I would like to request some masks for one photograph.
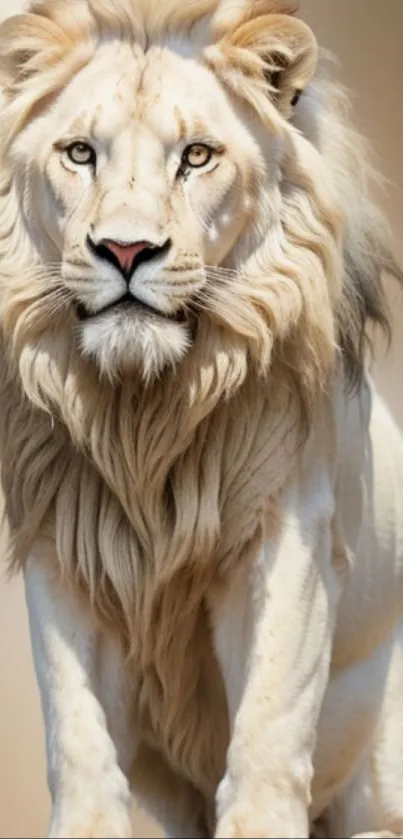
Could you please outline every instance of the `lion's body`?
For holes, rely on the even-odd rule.
[[[173,836],[308,836],[310,822],[331,836],[386,830],[403,835],[403,440],[363,372],[368,323],[388,324],[380,275],[398,273],[382,220],[367,193],[368,166],[359,138],[346,123],[342,93],[316,76],[316,46],[310,30],[291,16],[298,3],[267,0],[201,0],[193,4],[131,0],[49,0],[35,4],[31,14],[6,24],[0,35],[0,65],[4,96],[0,134],[0,401],[0,454],[9,560],[25,573],[34,658],[43,702],[53,809],[50,836],[130,836],[130,790],[140,797]]]
[[[338,576],[329,587],[329,596],[337,601],[330,672],[318,725],[310,815],[314,825],[319,816],[327,836],[348,836],[386,826],[400,835],[402,786],[403,598],[403,438],[372,384],[365,383],[356,397],[337,394],[330,404],[289,485],[281,515],[295,516],[305,505],[303,521],[313,529],[306,539],[331,539]],[[262,596],[262,564],[273,564],[273,553],[283,557],[271,584],[279,591],[284,578],[284,595],[277,605],[282,632],[292,620],[295,607],[290,577],[297,574],[291,545],[277,538],[277,521],[273,522],[274,540],[269,539],[254,559],[231,571],[232,582],[211,578],[204,589],[201,573],[193,587],[186,570],[164,584],[147,629],[131,638],[136,649],[133,659],[124,666],[124,703],[117,706],[116,697],[120,687],[120,643],[100,636],[97,657],[101,700],[123,766],[131,779],[136,796],[173,836],[203,835],[204,825],[212,825],[215,789],[225,769],[225,757],[229,742],[227,702],[224,691],[224,674],[229,707],[238,705],[247,666],[248,633],[253,630],[254,603]],[[68,477],[83,517],[90,516],[84,498],[94,504],[87,473],[81,493]],[[327,533],[318,538],[316,529],[322,503],[329,520]],[[272,769],[269,754],[261,764],[262,798]],[[38,543],[35,555],[53,562],[51,542]],[[259,710],[256,706],[249,722],[259,738]],[[304,647],[298,650],[298,669],[304,670]],[[86,750],[85,729],[79,747]],[[261,643],[270,645],[270,630]],[[34,648],[40,647],[33,628]],[[282,688],[273,680],[273,692]],[[335,498],[335,518],[330,526]],[[69,527],[80,527],[69,518]],[[97,539],[95,529],[87,538]]]

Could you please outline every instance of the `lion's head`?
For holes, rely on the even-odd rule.
[[[29,12],[3,23],[0,39],[0,73],[4,98],[0,130],[1,174],[0,240],[1,274],[0,318],[9,354],[20,362],[26,348],[65,341],[68,358],[87,360],[111,380],[133,375],[149,381],[194,355],[197,364],[236,346],[244,372],[233,379],[241,382],[251,365],[266,373],[277,353],[296,377],[307,402],[329,377],[338,344],[353,374],[358,372],[367,317],[386,322],[379,277],[382,268],[391,266],[373,209],[363,190],[367,171],[356,136],[346,129],[337,111],[335,91],[314,81],[318,52],[311,30],[292,15],[299,3],[283,0],[202,0],[189,4],[119,0],[112,6],[99,0],[47,0],[32,3]],[[46,392],[46,382],[36,382],[37,391]]]
[[[170,4],[162,16],[157,5],[124,0],[112,6],[98,2],[52,0],[34,5],[30,13],[5,23],[1,46],[5,101],[2,120],[3,176],[12,192],[3,212],[15,213],[6,243],[3,238],[3,321],[12,341],[17,331],[26,340],[55,329],[62,312],[77,356],[88,356],[110,379],[136,373],[150,379],[183,359],[209,330],[226,328],[256,362],[267,364],[275,337],[282,340],[303,319],[307,330],[322,336],[323,363],[328,363],[332,336],[331,308],[339,293],[338,256],[341,214],[319,154],[292,124],[297,99],[316,70],[316,44],[308,28],[290,15],[272,13],[281,8],[289,12],[296,3],[228,3]]]

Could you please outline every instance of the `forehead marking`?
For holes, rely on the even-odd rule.
[[[175,104],[174,110],[174,114],[177,122],[178,128],[178,140],[184,140],[188,135],[187,126],[184,117],[181,112],[179,107]]]

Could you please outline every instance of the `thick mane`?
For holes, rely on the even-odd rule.
[[[283,247],[269,235],[258,256],[206,294],[211,318],[201,321],[195,346],[178,373],[171,370],[145,388],[144,383],[99,381],[91,365],[73,355],[70,316],[54,307],[50,327],[45,271],[42,267],[42,292],[30,282],[40,271],[24,226],[20,187],[9,156],[13,142],[32,115],[43,113],[49,100],[91,57],[100,38],[137,38],[146,47],[150,39],[191,29],[199,19],[214,14],[211,32],[250,21],[245,2],[130,0],[50,0],[33,4],[30,14],[5,22],[0,34],[0,68],[5,89],[0,134],[0,311],[2,368],[0,372],[2,479],[12,537],[9,550],[14,564],[23,563],[38,529],[48,520],[55,524],[62,570],[89,594],[98,614],[123,632],[133,646],[139,634],[155,642],[154,616],[189,618],[218,569],[227,570],[241,557],[245,557],[267,531],[267,496],[275,497],[292,466],[289,451],[295,452],[302,428],[314,416],[316,404],[331,383],[339,350],[347,381],[360,382],[367,334],[370,321],[389,327],[381,279],[384,272],[400,275],[391,253],[385,224],[369,196],[370,168],[357,135],[348,124],[342,92],[317,76],[301,97],[294,118],[272,117],[271,129],[282,132],[285,148],[282,192],[277,195]],[[296,3],[256,1],[253,14],[294,10]],[[263,112],[266,102],[260,86],[253,103]]]

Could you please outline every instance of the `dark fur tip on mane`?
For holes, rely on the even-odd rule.
[[[367,249],[361,253],[361,259],[357,260],[357,254],[347,245],[344,252],[344,285],[342,301],[337,313],[338,341],[348,390],[354,391],[360,386],[364,370],[364,364],[369,350],[372,355],[374,331],[379,328],[383,334],[389,349],[392,339],[392,323],[387,291],[387,282],[394,278],[403,287],[403,273],[388,246],[379,241],[371,231],[367,231]]]
[[[337,345],[348,392],[355,392],[360,385],[366,365],[372,354],[375,335],[381,331],[389,348],[392,340],[392,325],[389,290],[394,281],[403,286],[403,266],[399,265],[394,250],[394,241],[387,219],[375,196],[386,192],[384,179],[374,163],[371,145],[356,128],[350,91],[334,78],[335,58],[325,50],[320,49],[316,75],[296,111],[296,125],[301,118],[301,129],[318,149],[332,178],[343,217],[343,270],[341,299],[335,310]]]

